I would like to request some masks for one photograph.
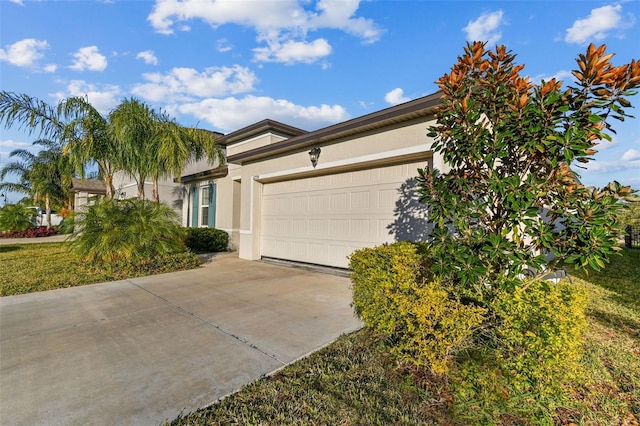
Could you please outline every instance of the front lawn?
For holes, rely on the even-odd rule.
[[[422,424],[456,425],[487,424],[487,419],[502,425],[562,424],[609,425],[639,425],[640,412],[640,250],[625,250],[622,256],[614,256],[606,270],[600,273],[576,274],[572,282],[587,289],[591,297],[588,312],[589,328],[586,335],[585,353],[581,361],[583,369],[582,379],[572,384],[570,401],[555,401],[551,398],[545,406],[529,404],[520,396],[518,405],[505,403],[514,407],[511,412],[491,417],[491,408],[467,400],[464,405],[455,403],[445,381],[427,378],[418,386],[410,374],[404,374],[390,357],[383,343],[377,340],[366,330],[343,336],[331,345],[269,377],[264,378],[211,406],[174,421],[171,425],[207,425],[260,424],[264,425],[375,424],[411,425]],[[541,413],[534,421],[530,413]]]
[[[58,243],[44,243],[0,245],[0,296],[7,296],[110,281],[194,268],[200,264],[197,257],[191,253],[186,253],[162,260],[158,259],[146,264],[126,265],[116,265],[107,269],[93,266],[89,263],[80,260],[69,251],[69,243],[62,242]]]

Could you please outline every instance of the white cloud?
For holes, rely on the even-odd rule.
[[[247,68],[236,65],[232,67],[219,67],[207,68],[202,73],[192,68],[174,68],[166,74],[154,73],[147,73],[142,76],[148,82],[136,85],[131,92],[152,102],[164,101],[169,102],[194,100],[192,98],[216,97],[253,91],[257,78],[253,72]]]
[[[403,89],[399,88],[395,88],[386,94],[384,98],[386,102],[392,105],[396,105],[410,101],[411,99],[405,96],[404,95]]]
[[[535,83],[539,83],[543,80],[547,82],[554,78],[559,81],[567,81],[568,79],[572,80],[573,78],[571,71],[565,70],[561,70],[552,75],[541,74],[531,77],[531,81]]]
[[[203,20],[215,28],[225,24],[235,24],[254,29],[257,34],[257,42],[267,42],[267,45],[254,49],[256,60],[291,63],[296,61],[307,62],[326,56],[331,52],[327,39],[318,39],[312,42],[306,42],[307,32],[322,29],[337,29],[360,38],[365,43],[372,43],[380,39],[383,31],[372,20],[355,16],[361,0],[319,0],[312,2],[305,0],[284,0],[264,2],[250,2],[230,0],[157,0],[148,18],[152,26],[160,33],[169,34],[174,33],[174,24],[195,19]],[[223,43],[223,49],[228,49],[227,45]]]
[[[316,6],[319,13],[313,15],[309,22],[310,29],[328,28],[339,29],[360,38],[366,43],[372,43],[378,41],[382,34],[382,30],[377,26],[373,20],[354,16],[359,6],[360,0],[319,0]]]
[[[621,15],[622,5],[611,5],[603,6],[598,8],[592,9],[589,16],[583,19],[576,20],[571,27],[566,30],[566,34],[564,40],[568,43],[573,43],[582,44],[594,40],[601,40],[606,37],[607,32],[620,26],[622,19]]]
[[[14,150],[19,149],[25,149],[31,151],[34,147],[32,143],[11,140],[9,139],[7,140],[0,140],[0,163],[7,163],[16,159],[14,158],[10,158],[9,154]]]
[[[640,159],[636,159],[627,161],[592,161],[586,164],[586,172],[601,173],[609,173],[621,171],[628,170],[636,169],[640,171]]]
[[[86,97],[91,105],[102,114],[107,114],[109,111],[120,103],[121,92],[119,86],[115,85],[104,85],[99,87],[93,84],[88,83],[82,80],[72,80],[68,85],[65,92],[59,92],[52,94],[58,101],[70,97]]]
[[[267,118],[276,120],[305,129],[314,129],[345,120],[349,118],[347,111],[341,106],[337,105],[303,106],[295,104],[287,100],[277,99],[248,95],[242,98],[229,97],[224,99],[208,99],[198,102],[168,107],[167,110],[177,111],[183,114],[190,114],[202,121],[206,121],[214,127],[223,131],[232,131]]]
[[[475,21],[470,21],[466,27],[462,30],[467,34],[467,40],[472,41],[477,41],[486,42],[490,45],[496,44],[502,35],[502,34],[498,27],[504,23],[503,18],[504,14],[502,10],[499,10],[494,12],[481,14]]]
[[[107,66],[107,60],[105,56],[101,54],[96,46],[81,47],[77,52],[73,54],[74,60],[70,68],[79,71],[89,70],[92,71],[103,71]]]
[[[147,64],[156,65],[158,64],[158,60],[153,51],[151,50],[147,50],[145,51],[140,52],[136,55],[136,59],[141,59]]]
[[[597,145],[593,148],[600,152],[610,149],[619,145],[619,142],[613,137],[612,141],[608,141],[604,139],[597,143]]]
[[[17,4],[21,6],[24,6],[24,4],[23,0],[9,0],[13,3]]]
[[[310,43],[298,41],[289,40],[282,44],[276,41],[269,42],[267,47],[262,47],[253,49],[255,56],[255,60],[262,62],[278,62],[290,65],[297,62],[312,63],[319,59],[329,55],[332,49],[328,42],[324,39],[320,38]]]
[[[7,47],[7,49],[0,49],[0,60],[9,62],[13,65],[21,67],[27,67],[34,66],[38,60],[44,56],[42,51],[48,49],[49,45],[47,41],[28,38],[19,41]]]
[[[56,64],[47,64],[47,65],[43,67],[43,70],[48,73],[52,73],[56,71],[58,67],[58,65]]]
[[[629,149],[624,153],[622,157],[622,161],[629,161],[640,160],[640,151],[635,149]]]
[[[221,53],[225,53],[232,50],[233,46],[227,39],[223,38],[222,39],[218,39],[216,42],[216,47],[217,51]]]
[[[0,140],[0,148],[11,149],[9,150],[19,149],[23,149],[31,147],[32,145],[31,143],[19,141],[15,141],[10,139],[6,140]]]

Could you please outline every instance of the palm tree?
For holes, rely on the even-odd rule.
[[[32,144],[43,148],[36,154],[24,149],[18,149],[11,152],[9,156],[18,158],[22,161],[15,161],[7,164],[0,171],[0,179],[4,179],[9,173],[17,176],[18,182],[4,182],[0,184],[0,191],[5,190],[24,193],[32,197],[35,203],[44,201],[48,229],[51,225],[51,203],[64,206],[68,199],[68,191],[73,173],[72,166],[62,152],[61,144],[45,139],[39,139]]]
[[[159,202],[158,191],[158,183],[160,178],[173,177],[179,177],[186,165],[193,161],[198,161],[206,157],[211,165],[217,160],[221,165],[225,160],[223,150],[216,144],[213,133],[205,130],[192,127],[182,127],[165,113],[161,113],[158,117],[159,137],[157,168],[153,169],[153,199]]]
[[[146,104],[133,98],[124,100],[110,113],[109,118],[111,136],[119,145],[123,154],[122,165],[123,171],[136,180],[138,191],[138,198],[145,199],[145,181],[152,176],[151,170],[157,161],[157,132],[156,112]]]
[[[138,198],[144,198],[144,183],[147,178],[151,178],[153,182],[152,200],[159,202],[158,183],[161,178],[178,176],[189,161],[202,159],[206,155],[212,164],[215,160],[223,161],[223,151],[216,145],[212,133],[200,129],[182,127],[163,111],[158,112],[139,100],[132,98],[123,101],[109,116],[112,139],[116,140],[123,154],[122,165],[124,170],[138,182]]]
[[[98,165],[99,175],[105,182],[107,199],[113,197],[113,175],[118,171],[123,171],[137,179],[139,196],[144,198],[144,180],[148,177],[153,179],[153,201],[159,201],[158,182],[160,178],[179,176],[185,166],[191,161],[197,161],[207,156],[211,163],[224,161],[223,151],[215,144],[213,133],[199,129],[182,127],[164,112],[157,112],[142,102],[135,99],[125,99],[106,119],[83,97],[74,97],[62,100],[55,108],[29,95],[0,91],[0,121],[4,121],[6,127],[16,126],[30,132],[39,130],[40,136],[63,142],[63,153],[68,156],[80,176],[85,178],[85,167],[93,161]]]
[[[70,160],[81,177],[85,177],[85,168],[88,163],[95,162],[98,166],[100,176],[104,179],[107,195],[109,199],[113,194],[113,174],[118,170],[121,159],[121,152],[110,137],[108,130],[109,122],[83,97],[74,97],[62,100],[54,107],[42,101],[24,94],[19,94],[3,91],[0,94],[0,121],[4,121],[6,128],[16,126],[20,129],[25,129],[30,134],[38,129],[41,137],[61,141],[64,146],[63,153],[69,156]]]

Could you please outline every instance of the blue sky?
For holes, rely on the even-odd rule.
[[[564,1],[369,1],[347,0],[264,0],[52,1],[0,0],[0,89],[32,95],[52,104],[68,96],[88,96],[90,102],[105,114],[125,97],[135,97],[171,113],[180,123],[227,133],[268,117],[310,131],[436,92],[434,81],[451,68],[468,39],[507,45],[526,66],[524,72],[534,79],[557,77],[570,82],[576,56],[591,42],[608,45],[608,51],[615,53],[615,65],[640,58],[640,2]],[[636,119],[619,124],[613,143],[604,144],[582,177],[585,184],[602,186],[613,179],[640,189],[640,121]],[[0,167],[9,162],[8,153],[15,148],[29,148],[38,135],[2,128],[0,136]],[[17,200],[20,196],[9,194],[9,203]],[[631,100],[639,105],[640,95]]]

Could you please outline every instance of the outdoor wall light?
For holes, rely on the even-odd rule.
[[[309,151],[309,154],[312,165],[315,168],[318,162],[319,157],[321,152],[321,150],[319,147],[315,147]]]

